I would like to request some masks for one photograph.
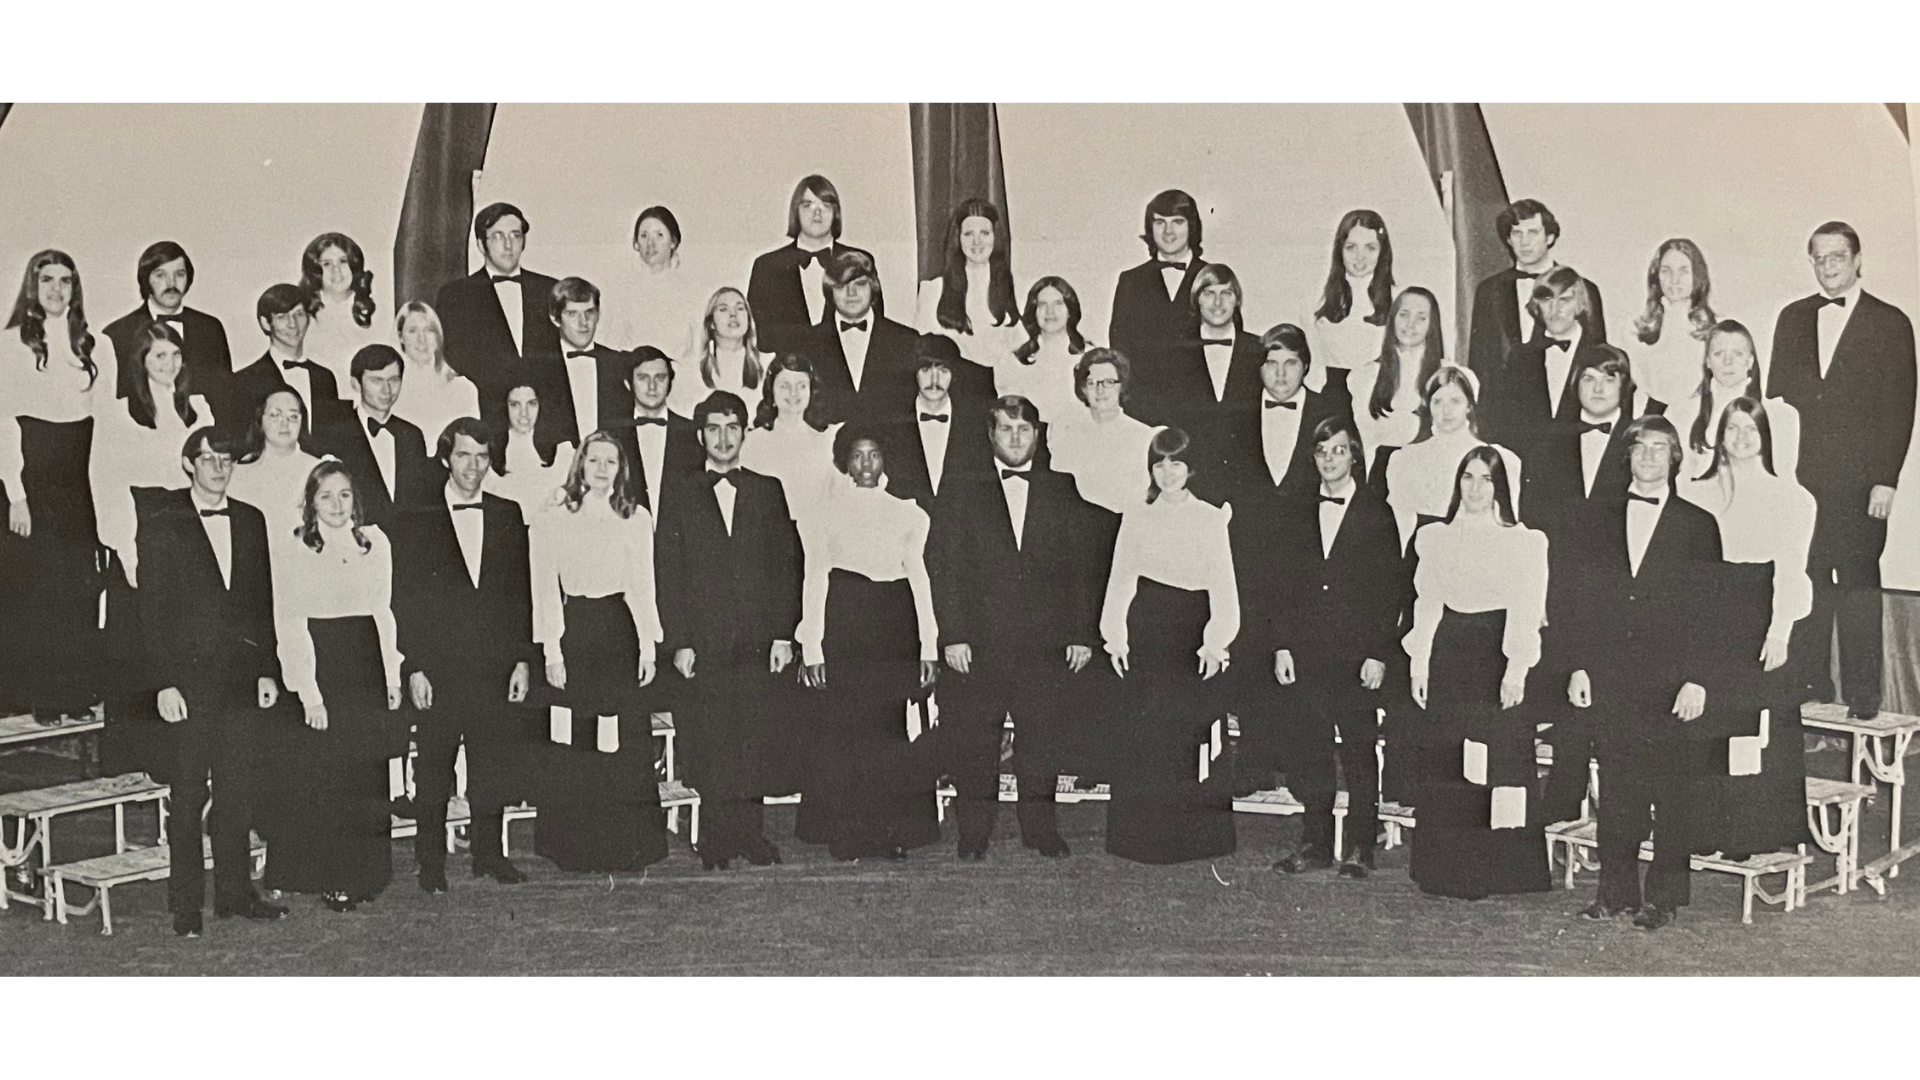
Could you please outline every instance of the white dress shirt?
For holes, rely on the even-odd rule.
[[[1855,284],[1838,298],[1843,304],[1823,304],[1817,311],[1818,358],[1821,377],[1825,379],[1833,360],[1835,349],[1852,315],[1858,309],[1861,292],[1861,285],[1857,279]]]
[[[1651,537],[1656,528],[1669,494],[1665,489],[1653,497],[1656,501],[1652,503],[1644,502],[1645,496],[1628,499],[1625,524],[1631,573],[1636,577]],[[1641,495],[1636,488],[1629,488],[1630,494]]]
[[[647,485],[646,489],[656,517],[660,506],[664,460],[668,427],[664,425],[650,424],[636,427],[635,432],[641,467]],[[636,420],[642,415],[636,406],[635,415]]]
[[[1323,496],[1331,496],[1339,501],[1333,501],[1323,498],[1318,501],[1319,534],[1322,542],[1323,558],[1330,557],[1331,550],[1337,539],[1338,532],[1350,507],[1357,485],[1350,474],[1339,487],[1332,487],[1323,481],[1318,492]]]
[[[1415,606],[1413,627],[1403,640],[1413,678],[1427,678],[1435,633],[1446,609],[1465,615],[1495,610],[1506,610],[1502,652],[1507,658],[1505,681],[1519,681],[1540,659],[1548,586],[1548,541],[1543,532],[1521,526],[1503,526],[1492,516],[1462,515],[1450,523],[1436,523],[1420,530],[1415,539],[1419,562],[1415,572]]]
[[[800,268],[801,287],[809,315],[809,323],[817,325],[826,312],[827,304],[824,290],[825,272],[824,263],[827,255],[818,260],[810,260]],[[821,250],[830,252],[830,246]]]
[[[278,653],[285,688],[299,695],[304,705],[323,704],[317,684],[317,661],[307,620],[370,616],[374,622],[381,650],[386,687],[400,686],[403,656],[398,649],[396,623],[391,610],[392,556],[389,540],[376,526],[362,525],[359,531],[369,546],[363,551],[352,535],[352,525],[336,529],[323,524],[318,527],[323,543],[320,552],[296,540],[286,554],[287,574],[276,576],[274,595]]]
[[[317,406],[314,398],[311,369],[304,366],[305,362],[319,363],[306,355],[294,356],[284,352],[276,342],[271,342],[268,349],[268,360],[275,366],[284,382],[300,395],[311,427],[312,415]],[[345,395],[350,383],[338,382],[336,390],[338,394]]]
[[[173,386],[148,383],[155,405],[154,427],[136,424],[125,405],[103,408],[96,420],[89,463],[89,477],[100,543],[118,553],[131,582],[137,578],[136,516],[131,487],[179,489],[190,483],[180,464],[179,451],[192,427],[212,423],[212,413],[205,398],[193,394],[188,401],[195,420],[194,425],[182,420],[173,405]]]
[[[1521,276],[1516,278],[1514,284],[1519,321],[1521,343],[1531,341],[1534,331],[1534,319],[1529,307],[1534,291],[1540,280],[1558,266],[1558,262],[1550,262],[1547,267],[1530,276]]]
[[[1194,257],[1191,250],[1183,254],[1181,264],[1159,263],[1159,268],[1169,299],[1176,302],[1181,300],[1181,284],[1185,277],[1186,270],[1190,265]],[[1155,258],[1158,260],[1162,257],[1156,254]]]
[[[1574,357],[1580,347],[1582,338],[1582,327],[1577,323],[1567,339],[1568,345],[1564,350],[1549,344],[1544,351],[1549,412],[1556,417],[1562,400],[1562,394],[1572,367]]]
[[[1583,493],[1590,497],[1598,469],[1613,435],[1619,432],[1619,425],[1625,422],[1621,411],[1617,409],[1609,416],[1596,416],[1581,409],[1580,420],[1584,423],[1600,423],[1613,425],[1610,430],[1589,429],[1581,432],[1579,439],[1583,480]]]
[[[853,386],[856,392],[861,389],[864,367],[871,340],[871,332],[877,316],[871,309],[857,320],[846,320],[836,311],[832,317],[843,351]],[[842,322],[852,323],[852,329],[842,328]]]
[[[598,395],[597,358],[593,355],[591,343],[585,350],[577,350],[569,344],[563,342],[562,348],[569,388],[571,392],[577,428],[582,439],[599,429],[597,393]],[[569,355],[576,352],[584,352],[586,355]]]
[[[483,499],[478,495],[470,502],[461,498],[450,482],[442,490],[463,559],[472,583],[477,589],[482,571],[482,560],[484,533],[484,512],[477,506]]]
[[[1007,506],[1017,549],[1022,549],[1024,541],[1024,526],[1031,486],[1032,461],[1018,467],[1005,466],[996,459],[995,465]],[[1010,473],[1028,475],[1030,479],[1020,479],[1006,474]]]
[[[177,335],[184,341],[186,334],[186,321],[183,316],[185,312],[184,303],[179,312],[171,313],[164,313],[157,306],[150,296],[145,305],[151,320],[155,322],[166,320]]]
[[[200,522],[213,550],[222,578],[224,587],[231,589],[232,547],[230,500],[224,494],[215,506],[202,506],[197,498],[191,500],[195,511],[230,511],[227,513],[200,513]]]
[[[587,492],[576,512],[563,503],[550,504],[535,515],[529,531],[534,639],[543,646],[547,666],[566,662],[561,645],[565,634],[564,596],[594,598],[621,594],[633,620],[642,660],[652,660],[663,637],[658,615],[654,574],[652,517],[645,507],[635,506],[630,517],[622,518],[614,510],[607,495]]]
[[[1240,629],[1241,616],[1229,538],[1231,505],[1215,506],[1193,495],[1178,502],[1163,498],[1149,504],[1143,499],[1123,513],[1099,625],[1107,653],[1121,656],[1129,651],[1127,617],[1141,578],[1177,588],[1208,591],[1209,614],[1196,655],[1224,660]]]
[[[1284,480],[1294,456],[1306,397],[1303,383],[1286,403],[1268,404],[1274,400],[1269,392],[1263,389],[1260,416],[1262,451],[1270,477],[1276,486]]]
[[[377,436],[370,432],[367,425],[371,417],[365,412],[363,404],[356,402],[354,406],[357,427],[361,435],[365,437],[375,459],[389,498],[395,494],[397,448],[395,439],[390,429],[383,427]],[[391,422],[393,418],[390,413],[387,422]]]
[[[863,488],[842,477],[819,512],[800,522],[805,558],[802,619],[795,633],[807,665],[829,661],[823,652],[830,576],[833,569],[845,569],[876,582],[908,580],[915,608],[921,661],[938,659],[938,629],[924,557],[930,518],[915,502],[889,494],[884,487]]]
[[[914,403],[916,425],[932,489],[937,496],[944,471],[945,458],[953,424],[951,397],[944,399],[938,407],[930,407],[917,396]],[[928,416],[942,416],[948,418],[943,421],[927,419]]]
[[[1202,346],[1202,352],[1209,374],[1216,404],[1224,397],[1224,391],[1233,351],[1231,344],[1235,336],[1234,327],[1217,328],[1203,324],[1200,330],[1201,341],[1224,341],[1230,343],[1225,346]]]
[[[519,280],[492,282],[493,290],[509,328],[517,354],[524,356],[524,321],[523,290]],[[493,274],[491,267],[485,267],[489,275]],[[516,275],[525,271],[521,270]]]
[[[737,487],[730,474],[715,480],[711,474],[718,472],[709,460],[706,468],[714,496],[722,516],[725,529],[729,537],[732,537],[735,506],[737,498]]]

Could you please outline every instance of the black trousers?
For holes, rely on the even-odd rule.
[[[1599,716],[1598,746],[1601,778],[1598,814],[1599,900],[1613,908],[1638,908],[1644,902],[1671,908],[1690,901],[1689,856],[1693,846],[1689,833],[1693,812],[1691,747],[1673,717],[1624,714],[1624,710]],[[1641,889],[1639,845],[1652,834],[1655,854]],[[1676,729],[1646,733],[1649,723]]]
[[[1004,719],[1011,714],[1014,725],[1014,767],[1018,788],[1018,819],[1023,839],[1030,841],[1057,834],[1055,792],[1070,738],[1062,711],[1061,681],[1068,677],[1064,649],[1007,656],[975,648],[969,674],[943,670],[940,684],[947,772],[954,779],[959,840],[961,846],[985,846],[997,820],[1001,745]]]
[[[1379,772],[1376,745],[1379,729],[1377,710],[1386,702],[1382,692],[1366,690],[1358,681],[1362,659],[1314,657],[1295,652],[1296,680],[1291,689],[1283,757],[1289,789],[1304,807],[1302,849],[1331,858],[1334,846],[1334,805],[1341,775],[1349,795],[1346,835],[1351,853],[1371,853],[1378,833]]]
[[[1574,820],[1580,817],[1581,804],[1587,795],[1590,776],[1589,763],[1594,754],[1594,741],[1588,709],[1577,709],[1566,703],[1566,679],[1554,673],[1545,679],[1537,678],[1529,681],[1527,702],[1522,708],[1533,707],[1536,720],[1550,721],[1552,726],[1543,738],[1553,746],[1553,757],[1544,788],[1542,820],[1548,823]],[[1534,705],[1536,693],[1548,696],[1538,706]]]
[[[1791,652],[1804,664],[1809,691],[1823,700],[1836,699],[1829,672],[1829,643],[1837,626],[1841,680],[1849,707],[1866,712],[1878,711],[1882,695],[1883,641],[1881,584],[1879,561],[1885,545],[1888,522],[1867,515],[1869,489],[1813,490],[1817,504],[1814,538],[1809,551],[1808,572],[1815,590],[1811,616],[1795,625]]]
[[[200,911],[205,905],[205,876],[201,821],[205,811],[213,855],[216,906],[231,905],[252,893],[249,842],[256,747],[252,728],[265,720],[251,701],[256,686],[250,679],[243,685],[180,688],[188,704],[188,719],[168,727],[173,738],[169,836],[169,909],[176,914]],[[211,786],[212,808],[207,810]]]
[[[432,709],[415,713],[416,861],[421,869],[444,870],[446,858],[445,826],[448,802],[454,790],[456,758],[464,742],[467,756],[470,849],[476,867],[503,860],[502,827],[504,808],[516,793],[509,775],[515,755],[511,736],[520,729],[505,698],[510,669],[506,671],[470,671],[427,673],[435,694]]]

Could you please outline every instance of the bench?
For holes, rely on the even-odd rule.
[[[1851,891],[1863,876],[1859,870],[1859,844],[1861,805],[1874,797],[1875,790],[1872,786],[1809,776],[1806,781],[1806,796],[1808,823],[1818,847],[1836,857],[1835,876],[1809,885],[1811,892],[1832,889],[1841,894]],[[1876,880],[1873,887],[1884,895],[1884,885]]]
[[[30,713],[0,718],[0,747],[16,745],[98,731],[104,727],[104,717],[97,712],[92,715],[49,726],[41,726]]]
[[[1806,905],[1807,887],[1806,872],[1813,859],[1801,845],[1798,851],[1762,853],[1738,862],[1716,855],[1694,855],[1689,858],[1690,870],[1726,873],[1741,877],[1743,883],[1742,922],[1751,925],[1754,900],[1781,907],[1787,913]],[[1591,820],[1558,823],[1547,828],[1550,864],[1556,846],[1562,848],[1566,889],[1573,890],[1576,869],[1597,869],[1597,825]],[[1776,874],[1784,875],[1780,892],[1769,892],[1762,880]],[[1640,844],[1639,859],[1649,862],[1653,856],[1652,840]]]
[[[689,812],[688,840],[694,845],[698,845],[701,799],[697,791],[679,781],[665,781],[658,785],[660,803],[668,812],[668,830],[678,832],[678,814],[681,808],[687,808]],[[524,803],[505,808],[502,829],[502,850],[504,854],[510,851],[508,831],[514,822],[537,818],[537,808]],[[464,816],[467,811],[463,800],[449,803],[449,827],[455,824],[452,814],[456,807]],[[469,820],[463,816],[458,824],[465,825]]]
[[[1916,732],[1920,732],[1920,717],[1883,711],[1868,719],[1850,718],[1846,706],[1837,704],[1806,704],[1800,712],[1804,726],[1846,734],[1851,738],[1851,782],[1862,785],[1866,776],[1891,786],[1891,819],[1888,854],[1859,869],[1869,885],[1884,896],[1883,877],[1897,877],[1899,864],[1920,852],[1920,844],[1902,846],[1904,760]]]
[[[112,935],[113,929],[110,894],[112,888],[132,882],[164,880],[170,874],[169,849],[164,844],[156,847],[139,848],[77,862],[49,867],[46,871],[54,916],[60,924],[67,925],[70,915],[86,915],[98,908],[102,917],[102,935]],[[263,872],[266,847],[256,833],[250,836],[251,875],[257,878]],[[69,886],[95,889],[95,896],[84,905],[73,904],[68,895]],[[210,840],[203,837],[204,866],[209,870],[213,865]]]
[[[159,804],[161,844],[165,844],[169,788],[138,772],[80,781],[46,788],[0,795],[0,867],[17,871],[24,881],[34,881],[31,861],[37,852],[39,867],[52,866],[52,825],[55,817],[112,806],[115,814],[115,853],[127,852],[125,808],[128,804],[150,802]],[[13,899],[41,906],[45,920],[55,918],[54,900],[42,880],[34,892],[16,891],[11,883],[0,884],[0,911],[8,908]],[[4,821],[10,818],[17,822],[12,841],[5,839]]]
[[[1111,797],[1110,785],[1105,783],[1098,784],[1089,789],[1081,790],[1076,775],[1062,774],[1056,777],[1055,802],[1072,804],[1087,801],[1108,801]],[[999,778],[998,802],[1018,803],[1017,775],[1003,772]],[[943,821],[948,806],[957,796],[957,790],[951,782],[940,784],[935,792],[937,819]],[[769,805],[801,802],[800,795],[769,797],[762,801]]]

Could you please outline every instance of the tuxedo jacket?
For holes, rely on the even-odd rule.
[[[274,393],[290,387],[278,361],[268,352],[230,377],[222,397],[207,396],[220,427],[242,433],[249,429],[262,402]],[[303,361],[311,378],[313,400],[304,402],[309,430],[313,431],[353,414],[353,405],[340,398],[337,380],[331,371],[316,361]]]
[[[704,467],[705,453],[698,440],[695,426],[691,420],[669,412],[660,481],[665,487],[668,476],[700,472]],[[648,479],[640,457],[637,430],[633,425],[632,409],[629,405],[624,416],[607,422],[626,452],[632,490],[637,500],[657,517],[663,506],[663,500],[654,496],[658,494],[649,490]]]
[[[1916,371],[1914,334],[1907,314],[1862,290],[1855,310],[1835,346],[1832,362],[1824,378],[1819,371],[1816,297],[1803,298],[1785,306],[1777,320],[1772,347],[1768,392],[1791,403],[1800,413],[1802,429],[1798,480],[1812,492],[1858,493],[1863,507],[1866,490],[1876,485],[1896,486],[1911,436],[1915,412]]]
[[[665,658],[684,647],[696,652],[696,678],[741,646],[751,646],[764,665],[767,648],[775,641],[792,639],[801,616],[802,576],[800,544],[780,480],[741,468],[730,473],[735,491],[732,532],[728,531],[705,467],[698,471],[675,472],[662,479],[667,492],[655,537],[655,557]]]
[[[1525,459],[1517,512],[1529,526],[1541,529],[1555,546],[1569,541],[1591,510],[1621,498],[1631,478],[1630,447],[1625,438],[1628,411],[1624,408],[1605,444],[1590,492],[1584,485],[1580,430],[1578,421],[1555,426],[1538,441]]]
[[[822,321],[811,329],[807,342],[800,350],[815,363],[819,379],[814,393],[828,393],[828,421],[841,422],[856,419],[881,423],[904,415],[917,394],[914,354],[919,335],[909,327],[885,318],[875,310],[863,317],[871,321],[870,341],[857,392],[837,329],[838,314],[830,307]]]
[[[1186,431],[1198,455],[1194,462],[1200,473],[1223,473],[1248,425],[1254,425],[1255,444],[1262,387],[1259,372],[1266,356],[1257,336],[1238,331],[1231,346],[1203,346],[1197,337],[1173,346],[1166,351],[1160,402],[1166,423]],[[1230,353],[1222,395],[1216,398],[1206,357],[1209,352],[1224,348]]]
[[[1068,645],[1098,646],[1098,596],[1090,588],[1091,580],[1082,567],[1086,558],[1088,505],[1079,494],[1073,476],[1035,466],[1031,469],[1026,513],[1018,546],[998,470],[953,478],[932,518],[928,548],[936,617],[943,645],[968,644],[976,657],[1000,660],[1052,658],[1064,664],[1064,650]]]
[[[768,352],[804,351],[811,342],[815,322],[810,315],[800,267],[809,253],[802,252],[793,241],[784,246],[761,255],[752,264],[748,288],[748,301],[753,313],[759,347]],[[863,250],[836,241],[821,255],[828,260],[848,250],[872,256]],[[875,315],[884,315],[884,304],[876,297]],[[822,310],[831,315],[832,306],[829,302]]]
[[[441,499],[396,507],[387,531],[393,548],[394,575],[392,596],[400,649],[410,671],[423,671],[437,687],[451,680],[500,680],[520,661],[541,668],[532,638],[531,586],[528,532],[519,504],[486,492],[479,498],[482,522],[479,584],[471,579],[453,522],[454,512]],[[504,701],[506,686],[502,680],[496,689]]]
[[[1126,355],[1132,364],[1133,384],[1129,393],[1128,413],[1154,425],[1176,423],[1170,417],[1181,398],[1178,364],[1172,354],[1175,349],[1198,338],[1200,321],[1189,299],[1193,281],[1206,262],[1194,254],[1173,298],[1169,298],[1157,260],[1151,259],[1120,274],[1115,287],[1108,340],[1111,347]]]
[[[1263,513],[1250,514],[1239,547],[1250,554],[1244,561],[1236,551],[1236,568],[1256,579],[1248,594],[1265,602],[1251,610],[1267,614],[1262,633],[1265,654],[1284,649],[1344,666],[1351,662],[1356,681],[1360,662],[1368,658],[1391,664],[1401,656],[1399,618],[1407,587],[1397,524],[1389,507],[1374,489],[1357,481],[1330,553],[1323,554],[1319,520],[1319,485],[1282,499],[1276,492]],[[1260,533],[1270,538],[1261,551]],[[1237,506],[1234,525],[1241,525]]]
[[[920,436],[918,404],[910,400],[905,410],[893,416],[883,427],[889,492],[914,500],[930,513],[935,496],[944,497],[963,476],[986,473],[994,463],[988,432],[991,403],[991,372],[982,366],[963,361],[967,367],[987,376],[985,392],[976,384],[963,389],[963,376],[957,371],[948,393],[952,408],[939,491],[934,491],[925,447]]]
[[[1240,512],[1240,501],[1276,493],[1262,439],[1262,417],[1265,411],[1265,397],[1256,374],[1253,403],[1234,428],[1230,454],[1229,469],[1236,494],[1236,519]],[[1300,422],[1278,495],[1295,496],[1303,492],[1310,496],[1317,493],[1320,478],[1314,465],[1312,435],[1318,424],[1331,417],[1344,416],[1351,422],[1350,400],[1344,397],[1307,389],[1299,405]]]
[[[182,307],[183,322],[175,328],[182,331],[184,372],[188,375],[191,392],[202,394],[217,413],[234,377],[231,354],[224,326],[216,317],[189,307]],[[155,321],[147,304],[142,303],[137,309],[107,325],[103,331],[113,344],[117,359],[116,397],[126,398],[146,375],[135,356],[138,336]]]
[[[1571,424],[1581,416],[1577,393],[1578,375],[1586,363],[1599,361],[1594,343],[1583,333],[1580,343],[1573,351],[1565,380],[1559,386],[1550,386],[1546,360],[1548,348],[1542,338],[1516,346],[1506,360],[1489,375],[1481,375],[1482,394],[1478,407],[1483,439],[1510,448],[1530,463],[1533,449],[1556,426]],[[1622,414],[1627,417],[1635,415],[1630,403],[1623,403]],[[1558,401],[1557,410],[1549,404]]]
[[[1529,343],[1521,339],[1521,315],[1516,288],[1520,273],[1516,268],[1509,267],[1482,280],[1475,290],[1467,364],[1484,383],[1504,365],[1517,347]],[[1583,343],[1606,344],[1605,318],[1600,290],[1593,281],[1587,280],[1591,309],[1583,331]],[[1535,320],[1533,339],[1542,336],[1542,326]]]
[[[544,357],[532,357],[524,361],[523,370],[529,372],[540,396],[541,409],[536,425],[536,441],[541,445],[557,445],[568,441],[579,447],[583,438],[593,432],[579,430],[573,391],[562,352]],[[592,349],[595,365],[596,405],[596,429],[615,428],[632,419],[634,403],[631,387],[631,354],[596,343]],[[505,396],[493,404],[498,414],[495,424],[503,428],[505,417]]]
[[[153,492],[139,521],[137,543],[143,558],[137,597],[147,661],[157,686],[178,688],[187,699],[190,723],[217,702],[204,700],[260,678],[278,676],[273,595],[266,524],[258,508],[229,498],[232,545],[229,583],[223,581],[216,556],[189,488]]]
[[[387,428],[395,442],[395,481],[390,490],[375,458],[364,421],[357,412],[349,412],[314,430],[314,453],[337,457],[353,476],[355,496],[362,508],[363,521],[389,531],[396,506],[415,506],[439,495],[445,478],[438,464],[426,456],[424,436],[418,427],[396,415],[391,417]]]
[[[441,286],[435,306],[442,322],[445,339],[443,344],[449,366],[474,382],[480,397],[483,417],[492,420],[503,418],[508,380],[522,361],[557,357],[560,352],[560,333],[548,315],[555,278],[523,269],[521,286],[522,346],[517,348],[486,267],[479,270]]]

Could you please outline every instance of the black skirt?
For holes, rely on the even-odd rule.
[[[1724,563],[1720,567],[1720,602],[1713,632],[1719,651],[1710,678],[1706,712],[1688,728],[1693,754],[1695,809],[1691,844],[1696,853],[1724,852],[1738,856],[1790,848],[1810,840],[1804,808],[1805,762],[1803,732],[1789,664],[1769,673],[1757,659],[1771,621],[1773,564]],[[1761,710],[1768,711],[1768,741],[1762,750],[1759,774],[1730,776],[1729,747],[1733,737],[1759,735]]]
[[[1469,898],[1548,890],[1551,880],[1538,794],[1533,725],[1526,709],[1501,709],[1500,688],[1507,661],[1502,648],[1507,613],[1503,609],[1466,615],[1445,608],[1435,634],[1429,668],[1426,716],[1409,718],[1408,724],[1426,724],[1418,745],[1413,781],[1417,824],[1411,845],[1410,875],[1425,893]],[[1494,788],[1522,788],[1526,822],[1518,827],[1492,828]],[[1470,783],[1463,772],[1468,740],[1486,746],[1485,784]]]
[[[377,628],[371,615],[308,620],[316,661],[316,682],[327,711],[327,728],[319,732],[306,726],[302,706],[296,705],[275,718],[263,770],[264,785],[256,799],[256,817],[268,846],[265,883],[269,888],[308,893],[343,891],[359,899],[377,896],[392,879],[388,760],[406,753],[406,713],[387,709],[385,674]]]
[[[89,475],[93,419],[56,423],[20,416],[23,492],[8,492],[9,499],[25,498],[33,522],[30,537],[5,534],[6,590],[13,599],[0,630],[0,694],[10,706],[46,713],[82,713],[99,700],[106,662],[99,649],[98,606],[102,583],[97,532]]]
[[[1105,848],[1111,854],[1142,863],[1165,864],[1220,857],[1235,851],[1236,837],[1231,802],[1231,757],[1224,753],[1213,757],[1215,724],[1225,727],[1225,678],[1203,680],[1198,672],[1198,651],[1210,612],[1208,593],[1177,588],[1142,578],[1128,613],[1129,669],[1121,684]],[[1208,778],[1200,779],[1200,758],[1208,755]]]
[[[559,700],[572,711],[571,744],[546,743],[541,749],[534,850],[564,870],[583,872],[636,871],[666,858],[668,848],[664,814],[660,806],[647,694],[638,686],[639,637],[622,593],[599,598],[563,597],[566,629],[562,641],[568,683]],[[600,716],[617,717],[618,749],[612,753],[598,749],[597,736]]]

